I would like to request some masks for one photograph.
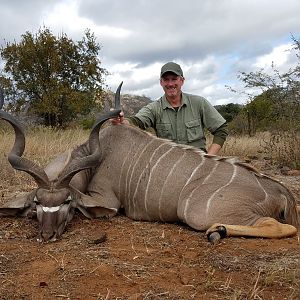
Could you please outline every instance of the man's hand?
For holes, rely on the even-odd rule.
[[[124,113],[125,112],[121,111],[118,116],[118,117],[110,119],[111,123],[114,125],[127,124],[128,126],[129,122],[129,121],[124,118]]]

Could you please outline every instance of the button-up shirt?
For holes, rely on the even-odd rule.
[[[182,93],[182,102],[180,107],[174,108],[167,100],[165,96],[164,96],[142,108],[133,118],[137,118],[141,122],[137,122],[139,126],[144,128],[153,127],[158,137],[165,138],[180,144],[186,144],[205,150],[206,145],[206,141],[204,132],[204,128],[208,129],[213,135],[216,130],[226,123],[226,121],[219,113],[205,98],[185,93]],[[225,141],[219,141],[220,145]]]

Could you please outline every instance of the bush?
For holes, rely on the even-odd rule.
[[[86,118],[80,121],[80,123],[81,127],[86,130],[86,129],[90,129],[92,128],[94,123],[95,123],[95,118]]]

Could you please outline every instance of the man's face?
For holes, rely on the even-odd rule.
[[[184,82],[184,78],[175,74],[171,72],[167,72],[161,77],[160,82],[161,85],[167,97],[174,98],[181,95],[181,87],[183,86]]]

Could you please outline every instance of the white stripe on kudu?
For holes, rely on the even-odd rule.
[[[265,195],[264,202],[268,197],[268,195],[264,188],[258,180],[258,179],[255,175],[255,178],[259,186],[263,191]]]
[[[207,216],[211,203],[212,200],[217,193],[224,188],[230,185],[235,177],[237,173],[237,169],[236,165],[232,165],[234,169],[233,173],[228,183],[225,185],[221,187],[213,193],[211,197],[208,199],[206,209],[206,216]]]
[[[189,205],[191,199],[196,189],[200,188],[201,186],[201,185],[196,187],[195,188],[192,192],[191,192],[189,196],[187,197],[183,216],[184,216],[184,220],[186,221],[187,212]],[[202,185],[205,184],[209,179],[217,168],[219,164],[219,163],[217,160],[213,168],[206,178],[203,180]],[[205,158],[203,158],[203,162],[201,163],[203,163]]]
[[[119,178],[118,196],[118,199],[121,199],[121,181],[123,177],[123,171],[125,164],[126,163],[129,156],[130,154],[131,156],[131,152],[132,150],[133,144],[131,144],[130,149],[130,151],[128,151],[126,157],[124,157],[124,159],[122,163],[121,168],[119,175],[120,175]]]
[[[172,176],[173,172],[177,166],[182,160],[185,156],[186,154],[186,150],[182,155],[176,162],[172,167],[169,172],[166,178],[163,182],[163,185],[161,189],[161,193],[158,201],[159,205],[159,217],[161,221],[165,221],[164,220],[161,213],[161,203],[162,197],[164,190],[166,184],[171,174]]]
[[[126,182],[125,197],[125,201],[127,201],[128,207],[128,212],[130,212],[130,192],[131,188],[130,184],[132,179],[133,173],[134,175],[134,170],[131,169],[134,169],[142,155],[143,154],[144,154],[146,150],[149,146],[150,145],[156,141],[154,140],[149,141],[144,147],[141,152],[138,152],[138,155],[136,159],[135,160],[135,156],[133,157],[132,162],[128,167],[128,169],[126,177]],[[131,172],[130,177],[128,182],[128,177],[130,172]],[[134,202],[133,205],[134,207]]]
[[[168,151],[163,154],[156,162],[151,169],[146,188],[144,201],[145,211],[148,216],[147,202],[148,192],[148,191],[152,176],[153,173],[156,168],[159,164],[160,161],[174,149],[174,147],[171,147]]]
[[[143,171],[140,175],[137,182],[136,188],[134,194],[132,198],[133,205],[134,219],[136,215],[136,209],[135,202],[134,200],[138,190],[141,179],[144,173],[147,169],[146,167],[144,171],[143,169]],[[148,164],[150,165],[153,158],[157,152],[160,148],[167,144],[168,146],[169,142],[165,142],[161,144],[153,151],[153,152],[149,160],[149,162]]]
[[[202,184],[205,184],[213,174],[217,167],[218,167],[219,163],[217,160],[213,168],[206,178],[203,180]]]
[[[184,215],[183,213],[184,219],[185,223],[187,220],[187,212],[190,202],[191,199],[196,189],[201,188],[201,185],[202,185],[205,184],[212,175],[216,169],[219,164],[219,162],[216,162],[216,163],[213,168],[209,175],[206,177],[202,183],[202,184],[194,188],[190,194],[187,198],[184,210]],[[204,162],[204,159],[203,160]]]
[[[206,158],[203,156],[202,155],[202,160],[200,164],[195,167],[195,168],[186,182],[182,188],[180,193],[179,195],[179,199],[181,199],[181,196],[184,189],[187,185],[191,182],[194,175],[197,171],[198,170],[201,168],[204,163]]]

